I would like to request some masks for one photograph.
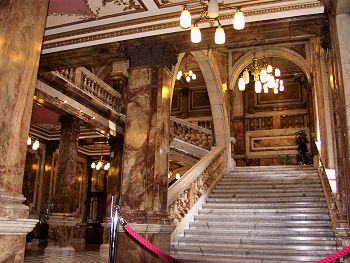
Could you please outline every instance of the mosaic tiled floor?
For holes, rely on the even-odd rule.
[[[99,251],[100,250],[92,250],[88,251],[90,250],[79,251],[74,254],[76,255],[70,256],[48,256],[43,254],[43,251],[26,251],[24,263],[108,263],[109,261],[108,255],[101,255]]]

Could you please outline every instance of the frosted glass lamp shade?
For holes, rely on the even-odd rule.
[[[243,72],[243,79],[245,83],[245,84],[249,84],[249,73],[247,69]]]
[[[185,6],[181,13],[180,18],[180,27],[184,28],[185,29],[189,28],[191,25],[192,21],[190,12],[186,9],[186,8]]]
[[[255,81],[255,92],[257,93],[261,93],[262,89],[262,83],[259,81]]]
[[[194,25],[193,27],[192,25],[191,34],[191,42],[193,43],[197,43],[201,42],[201,34],[200,30],[198,26]]]
[[[245,86],[246,84],[243,78],[244,77],[241,77],[238,82],[238,88],[240,91],[244,91],[245,90]]]
[[[217,18],[219,14],[219,8],[217,0],[209,0],[208,3],[208,16],[211,18]]]
[[[262,83],[266,83],[268,80],[268,75],[266,69],[262,68],[264,69],[261,69],[260,74],[260,80]]]
[[[221,45],[219,44],[224,44],[225,42],[225,34],[224,29],[220,26],[218,26],[215,32],[215,43]]]
[[[275,77],[280,77],[281,76],[281,72],[277,67],[275,70]]]
[[[195,80],[196,80],[196,74],[193,73],[192,75],[192,79]]]
[[[235,13],[234,18],[233,25],[234,29],[239,30],[240,30],[244,29],[245,25],[245,20],[243,12],[240,10],[239,10]]]

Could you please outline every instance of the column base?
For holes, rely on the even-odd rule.
[[[110,229],[111,227],[110,218],[105,218],[103,223],[101,223],[101,225],[103,228],[103,244],[100,245],[100,253],[106,255],[110,254],[109,253],[109,251],[110,243],[109,245],[110,239]]]
[[[45,254],[64,255],[71,255],[75,253],[75,250],[73,246],[74,242],[74,234],[77,230],[77,227],[80,227],[81,220],[73,217],[68,214],[58,213],[49,216],[49,220],[46,221],[49,226],[48,241],[48,245],[44,251]]]
[[[126,233],[122,227],[120,227],[118,233],[117,256],[117,261],[121,263],[127,263],[131,262],[146,263],[150,262],[154,263],[167,262],[167,261],[159,257],[153,253],[144,248],[141,244],[136,241],[127,233]],[[174,230],[174,226],[170,225],[150,224],[129,224],[135,231],[156,246],[165,252],[169,253],[170,249],[170,236],[173,230]]]

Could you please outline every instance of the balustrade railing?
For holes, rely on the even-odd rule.
[[[187,214],[200,197],[210,191],[210,190],[223,175],[224,171],[224,146],[217,146],[190,169],[175,183],[168,189],[168,204],[171,220],[175,223],[180,222],[183,217]]]
[[[183,120],[173,117],[171,117],[171,125],[170,132],[177,138],[184,141],[189,143],[206,149],[210,149],[212,145],[212,131],[208,129],[195,125]]]
[[[55,72],[57,74],[61,77],[74,84],[78,88],[85,93],[92,97],[109,106],[116,111],[120,112],[121,108],[121,94],[116,91],[87,69],[83,67],[79,67],[74,69],[72,68],[67,69],[59,70]]]
[[[339,221],[340,210],[339,205],[337,202],[336,196],[332,191],[331,186],[327,177],[326,171],[321,158],[319,158],[319,162],[320,164],[318,170],[320,179],[324,194],[326,200],[327,208],[331,221],[333,229],[334,229],[340,226]]]

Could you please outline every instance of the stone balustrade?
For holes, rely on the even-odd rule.
[[[171,123],[170,132],[177,138],[184,141],[197,146],[201,147],[205,149],[210,149],[212,145],[212,131],[208,129],[195,125],[183,120],[173,117],[171,117]]]
[[[191,209],[199,199],[202,196],[208,193],[223,175],[224,171],[224,146],[217,146],[190,169],[175,183],[168,189],[168,206],[170,213],[170,217],[173,222],[177,223],[181,221]]]
[[[332,192],[331,186],[326,173],[325,168],[323,165],[321,158],[319,156],[319,161],[320,165],[318,169],[319,173],[319,175],[323,190],[326,201],[328,211],[331,221],[333,229],[335,229],[341,227],[339,219],[340,215],[340,208],[338,200],[337,202],[336,194]]]
[[[65,69],[56,71],[56,74],[73,84],[89,96],[94,98],[106,105],[109,105],[110,107],[120,113],[121,107],[121,94],[119,93],[87,69],[83,67],[79,67],[74,69],[70,68],[71,69]]]

